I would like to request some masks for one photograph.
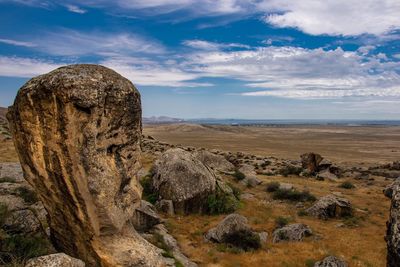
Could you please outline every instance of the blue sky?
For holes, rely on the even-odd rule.
[[[162,115],[184,118],[307,119],[400,119],[400,0],[301,0],[202,0],[149,0],[145,1],[131,0],[71,0],[61,1],[39,0],[0,0],[0,106],[11,105],[18,89],[30,78],[67,64],[82,63],[97,63],[110,67],[132,81],[142,94],[144,116]]]

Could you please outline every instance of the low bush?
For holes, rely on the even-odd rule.
[[[307,216],[308,214],[306,210],[302,209],[298,211],[297,214],[298,216],[302,217],[303,216]]]
[[[280,183],[278,182],[271,182],[267,184],[266,189],[267,192],[274,192],[278,190],[280,186]]]
[[[143,189],[142,194],[142,198],[147,201],[153,204],[155,204],[159,197],[159,195],[154,189],[152,185],[152,179],[149,175],[144,177],[140,180],[140,183]]]
[[[2,228],[9,214],[8,206],[6,204],[0,203],[0,228]]]
[[[233,175],[234,178],[239,181],[244,180],[246,176],[245,175],[245,174],[240,171],[236,169]]]
[[[306,267],[314,267],[316,262],[315,260],[311,259],[306,259],[305,264]]]
[[[249,251],[258,249],[261,247],[261,243],[259,235],[249,230],[241,230],[229,235],[224,238],[224,242],[229,244],[237,248],[243,249],[245,251]]]
[[[15,193],[23,199],[25,203],[29,204],[33,204],[37,202],[38,202],[38,198],[35,192],[27,187],[22,186],[15,189]]]
[[[356,187],[351,183],[352,182],[346,181],[342,183],[338,186],[341,188],[346,189],[352,189]]]
[[[275,220],[276,228],[281,228],[287,225],[288,223],[289,225],[290,219],[288,218],[279,216],[279,218],[278,216]]]
[[[226,194],[222,192],[217,192],[208,196],[207,201],[206,213],[212,215],[221,214],[225,214],[234,212],[238,207],[239,205],[239,201],[234,197],[232,195]]]
[[[285,200],[296,201],[315,201],[316,199],[317,198],[308,191],[302,191],[302,192],[295,190],[283,189],[279,189],[273,193],[273,199]]]
[[[279,170],[279,173],[284,176],[286,177],[290,175],[297,175],[297,176],[304,170],[300,167],[298,167],[291,165],[289,165]]]

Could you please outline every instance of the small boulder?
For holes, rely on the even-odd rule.
[[[213,242],[221,243],[225,243],[244,250],[246,251],[249,250],[257,249],[261,247],[261,239],[266,239],[265,234],[260,235],[252,231],[248,225],[245,217],[238,214],[230,214],[214,228],[210,229],[206,234],[205,238]]]
[[[153,205],[147,201],[141,200],[138,208],[136,208],[135,213],[132,219],[132,223],[133,223],[135,229],[139,231],[146,231],[150,230],[153,226],[158,224],[162,221],[161,220],[157,213],[156,213]]]
[[[328,179],[326,180],[336,181],[338,179],[337,174],[336,176],[333,172],[332,174],[329,169],[326,169],[317,173],[317,178]]]
[[[57,254],[52,254],[35,258],[29,260],[25,266],[26,267],[84,267],[85,263],[82,261],[78,259],[71,257],[64,253],[55,253]]]
[[[162,155],[155,163],[153,169],[153,180],[152,178],[153,187],[158,193],[161,199],[172,200],[175,212],[183,214],[203,212],[206,206],[208,196],[214,192],[216,188],[216,175],[197,158],[191,153],[178,148],[174,148],[166,151]]]
[[[383,191],[384,195],[389,198],[391,199],[393,195],[394,189],[395,187],[400,185],[400,177],[398,178],[392,183],[385,187],[385,189]]]
[[[304,224],[290,224],[278,229],[273,232],[273,242],[276,243],[284,241],[302,241],[304,237],[306,237],[312,235],[312,231],[310,227]]]
[[[246,186],[253,187],[255,187],[261,184],[263,182],[257,178],[258,177],[251,175],[253,176],[246,176],[245,179],[244,179],[239,182]]]
[[[330,218],[339,217],[351,216],[353,211],[351,203],[347,199],[333,195],[328,195],[323,197],[318,200],[309,208],[306,211],[308,214],[322,219],[326,219]]]
[[[314,265],[314,267],[346,267],[348,266],[347,263],[340,259],[334,256],[329,256],[320,261],[316,262]]]

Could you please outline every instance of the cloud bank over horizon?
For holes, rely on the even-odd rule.
[[[195,103],[193,107],[212,105],[214,99],[220,99],[221,107],[209,106],[209,113],[203,112],[205,116],[233,117],[229,114],[245,118],[275,117],[292,118],[294,110],[301,108],[304,112],[298,113],[305,118],[316,116],[305,104],[314,108],[321,107],[320,117],[339,118],[351,117],[389,119],[400,115],[400,111],[395,107],[400,101],[400,2],[388,0],[344,1],[300,1],[290,0],[242,1],[228,0],[199,2],[192,0],[115,1],[67,0],[60,3],[37,0],[0,0],[4,15],[3,20],[21,30],[0,30],[0,80],[6,81],[0,89],[6,100],[11,98],[21,84],[21,80],[45,73],[66,64],[85,63],[101,64],[115,70],[132,81],[141,91],[145,101],[155,109],[146,108],[148,115],[170,115],[182,117],[195,117],[198,112],[183,108],[187,102]],[[6,10],[23,11],[29,14],[26,19],[14,24],[15,18],[5,14]],[[171,110],[158,104],[157,95],[173,102]],[[265,108],[265,102],[274,108],[279,101],[282,107],[281,114],[271,114],[270,108]],[[238,103],[250,103],[252,111],[233,110]],[[42,20],[26,30],[31,21],[36,21],[39,16]],[[0,105],[11,104],[4,99]]]

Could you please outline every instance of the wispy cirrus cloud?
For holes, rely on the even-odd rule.
[[[15,46],[29,47],[32,48],[30,47],[35,47],[36,45],[35,43],[31,42],[20,41],[9,39],[0,39],[0,43],[2,43]]]
[[[230,49],[235,48],[250,49],[250,47],[251,46],[237,43],[222,43],[206,41],[204,40],[195,39],[191,40],[184,40],[183,45],[196,49],[203,50],[213,51],[217,50]]]
[[[69,11],[74,13],[83,14],[87,13],[87,10],[83,9],[80,7],[75,5],[67,4],[65,6]]]
[[[55,69],[65,64],[56,63],[39,59],[26,58],[16,57],[0,56],[0,76],[11,77],[20,77],[29,78],[46,73]]]

